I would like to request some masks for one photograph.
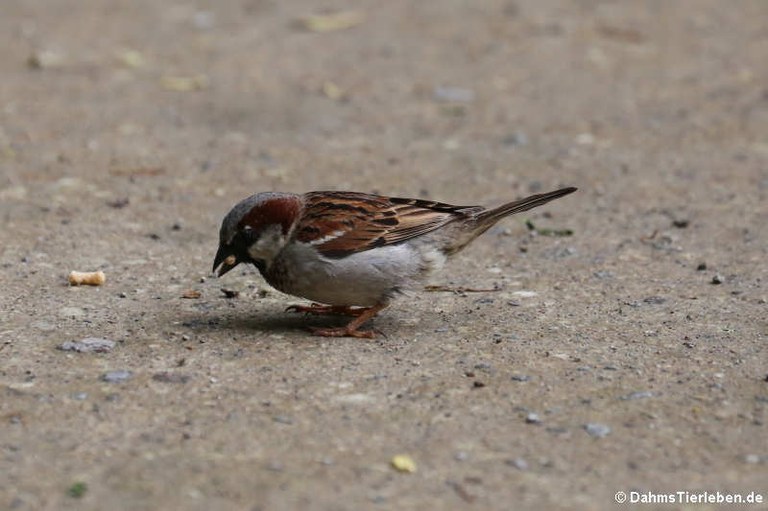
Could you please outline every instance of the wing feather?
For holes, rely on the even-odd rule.
[[[482,210],[482,207],[473,206],[467,207],[417,199],[391,198],[370,194],[351,192],[311,192],[304,196],[304,210],[294,235],[298,241],[311,244],[327,257],[336,258],[382,246],[401,243],[433,231],[451,222]]]

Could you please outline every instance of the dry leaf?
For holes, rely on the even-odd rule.
[[[126,49],[118,52],[116,56],[119,62],[126,67],[131,68],[139,68],[144,66],[146,62],[144,56],[139,52],[135,50]]]
[[[303,27],[309,31],[321,33],[348,29],[358,25],[364,22],[365,18],[364,14],[360,11],[348,10],[325,14],[318,14],[306,16],[300,20]]]
[[[181,295],[182,298],[189,299],[196,299],[200,298],[202,295],[201,291],[191,289],[186,291]]]
[[[202,90],[208,88],[210,81],[206,75],[196,75],[194,76],[165,76],[161,78],[161,85],[167,90],[178,92],[186,92]]]

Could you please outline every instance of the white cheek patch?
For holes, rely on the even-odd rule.
[[[340,237],[347,232],[343,230],[337,230],[321,238],[312,241],[307,244],[314,246],[317,245],[321,245],[327,242],[335,239]]]
[[[264,229],[258,241],[248,248],[248,254],[255,260],[261,260],[269,264],[280,251],[285,244],[286,239],[282,232],[282,227],[279,225],[273,225]]]

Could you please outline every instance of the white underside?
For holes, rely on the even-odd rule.
[[[274,262],[274,273],[268,270],[268,281],[283,292],[325,304],[356,306],[370,306],[387,302],[396,294],[416,287],[430,272],[443,266],[447,258],[424,239],[406,243],[376,248],[337,259],[323,258],[312,246],[295,243],[284,247]],[[287,275],[282,269],[290,269]]]

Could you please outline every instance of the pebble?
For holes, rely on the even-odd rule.
[[[177,373],[171,372],[161,372],[153,375],[152,378],[155,381],[166,383],[178,383],[183,384],[189,382],[190,376],[186,374]]]
[[[749,454],[744,457],[744,461],[749,464],[759,464],[761,460],[760,456],[756,454]]]
[[[505,463],[510,466],[522,471],[528,470],[529,466],[528,462],[522,457],[518,457],[513,459],[507,460]]]
[[[648,398],[655,397],[655,393],[651,391],[637,391],[620,397],[620,399],[625,401],[643,399]]]
[[[282,424],[290,425],[293,424],[293,420],[289,417],[285,416],[275,416],[272,421]]]
[[[597,438],[602,438],[610,434],[611,430],[609,426],[603,424],[597,423],[589,423],[584,426],[585,431],[591,436]]]
[[[80,353],[88,353],[92,352],[99,353],[109,352],[115,347],[116,343],[112,340],[101,338],[86,338],[80,341],[68,341],[61,344],[56,348],[63,351],[72,351]]]
[[[523,146],[528,144],[528,138],[525,132],[521,131],[515,131],[515,132],[505,137],[502,141],[503,144],[509,146]]]
[[[540,416],[536,413],[531,412],[527,414],[525,421],[529,424],[539,424],[542,422]]]
[[[700,263],[699,263],[696,269],[698,271],[703,271],[707,270],[707,264],[704,262]]]
[[[652,304],[657,305],[665,303],[667,301],[666,298],[659,296],[652,296],[645,298],[643,301],[647,304]]]
[[[115,371],[110,371],[102,375],[101,380],[110,383],[118,383],[126,381],[133,377],[133,372],[126,370],[117,370]]]
[[[527,375],[512,375],[511,378],[512,381],[523,382],[527,382],[531,380],[531,377]]]
[[[721,275],[717,274],[712,277],[711,284],[716,285],[722,284],[724,282],[724,278]]]
[[[437,86],[433,92],[433,96],[436,101],[447,102],[469,103],[475,100],[475,93],[471,90],[458,87],[444,86]]]
[[[459,451],[454,455],[454,459],[457,461],[464,461],[468,459],[469,458],[469,454],[465,451]]]

